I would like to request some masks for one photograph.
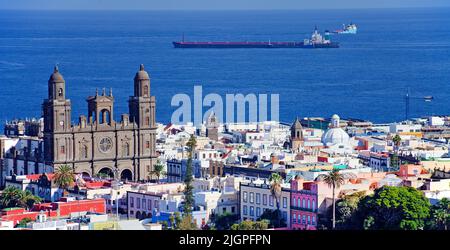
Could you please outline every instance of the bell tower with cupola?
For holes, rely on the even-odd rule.
[[[48,81],[48,98],[44,100],[43,107],[44,129],[44,153],[46,160],[53,161],[65,161],[70,155],[67,151],[70,146],[70,140],[66,139],[64,133],[71,132],[71,103],[69,99],[66,99],[65,86],[65,81],[59,70],[58,66],[56,66]]]
[[[135,75],[134,80],[134,95],[129,98],[129,107],[130,121],[136,124],[137,130],[136,153],[137,152],[135,165],[136,169],[135,173],[136,179],[143,179],[147,178],[149,172],[153,171],[153,166],[155,162],[156,154],[155,146],[156,142],[155,104],[155,97],[150,95],[150,79],[149,74],[145,71],[143,63],[141,64],[139,70]]]

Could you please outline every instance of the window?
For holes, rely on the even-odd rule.
[[[272,195],[270,195],[269,198],[269,206],[272,206],[273,208],[274,204],[274,200]]]
[[[147,97],[149,94],[149,89],[147,85],[145,85],[144,88],[144,97]]]
[[[248,214],[248,210],[246,205],[244,205],[243,208],[243,214],[246,215]]]
[[[312,210],[315,210],[315,200],[312,200]]]
[[[235,213],[235,207],[233,205],[231,208],[232,213]]]
[[[296,198],[294,196],[292,199],[292,206],[295,206],[296,202]]]
[[[261,200],[261,196],[260,193],[257,193],[256,196],[256,204],[260,204],[261,203],[260,198]]]
[[[315,216],[312,216],[312,225],[315,225]]]
[[[309,214],[307,218],[308,219],[307,222],[309,225],[311,222],[311,216]]]
[[[152,208],[152,200],[148,200],[148,210],[150,210],[151,212]]]
[[[309,199],[308,198],[307,204],[307,208],[310,209],[311,207],[311,203]]]
[[[61,154],[65,154],[65,146],[61,146],[60,148],[60,152]]]
[[[254,207],[252,206],[250,206],[250,216],[254,216]]]
[[[139,198],[137,198],[136,201],[136,205],[137,209],[140,209],[140,203],[141,199]]]
[[[58,92],[58,96],[61,97],[63,96],[63,90],[61,87]]]
[[[263,205],[267,205],[267,194],[263,194],[262,199],[262,201]]]
[[[304,214],[302,217],[302,223],[305,224],[306,224],[306,217]]]
[[[146,149],[150,148],[150,141],[146,141],[145,146]]]
[[[292,222],[294,223],[298,222],[296,220],[297,217],[295,213],[293,213],[293,215]]]
[[[243,202],[247,202],[248,200],[248,194],[245,190],[243,193]]]
[[[258,207],[256,209],[256,216],[259,217],[261,216],[261,209],[262,208]]]
[[[285,211],[283,211],[283,218],[286,222],[287,220],[287,212]]]
[[[303,206],[301,207],[306,208],[306,199],[302,199]]]
[[[142,209],[144,209],[145,211],[146,207],[146,201],[144,198],[142,201]]]
[[[254,193],[252,192],[250,192],[250,200],[249,198],[250,203],[254,203]]]
[[[283,197],[283,208],[287,208],[287,198],[285,197]]]
[[[132,197],[130,197],[130,207],[133,208],[134,206],[134,198]]]

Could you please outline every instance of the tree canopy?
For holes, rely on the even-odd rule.
[[[360,201],[358,207],[358,215],[359,221],[357,222],[361,228],[370,229],[393,229],[414,230],[423,229],[430,214],[430,204],[427,198],[419,191],[411,187],[396,187],[384,186],[383,188],[377,189],[373,195],[367,196]]]

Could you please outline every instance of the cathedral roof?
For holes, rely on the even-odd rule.
[[[63,77],[59,72],[58,66],[56,66],[54,67],[54,71],[51,75],[49,79],[50,82],[64,82],[64,78]]]
[[[148,80],[150,79],[148,73],[145,71],[143,63],[142,65],[141,63],[139,71],[137,72],[135,76],[135,80]]]

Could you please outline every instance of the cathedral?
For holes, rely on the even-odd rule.
[[[87,176],[97,176],[102,175],[117,178],[124,180],[141,181],[149,179],[149,175],[156,160],[155,145],[156,141],[155,104],[155,97],[150,95],[150,77],[141,64],[139,69],[134,78],[134,94],[128,99],[129,109],[129,114],[122,114],[120,121],[114,121],[114,97],[111,89],[108,94],[104,89],[100,95],[97,90],[95,95],[87,97],[87,116],[81,115],[78,124],[72,124],[71,109],[71,101],[67,98],[64,78],[56,66],[48,82],[48,99],[44,100],[43,106],[44,128],[44,155],[45,163],[54,167],[65,164],[72,166],[75,172]]]

